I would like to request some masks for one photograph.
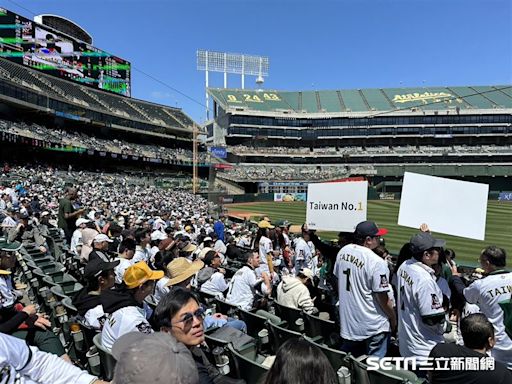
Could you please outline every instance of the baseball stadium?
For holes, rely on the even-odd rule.
[[[254,217],[267,215],[301,224],[305,219],[305,203],[283,203],[283,197],[304,199],[308,183],[327,181],[363,175],[370,183],[368,217],[397,234],[388,244],[395,253],[414,231],[396,225],[397,221],[402,178],[405,171],[489,184],[490,188],[486,240],[509,248],[511,228],[509,204],[497,199],[505,197],[512,163],[509,133],[511,129],[512,87],[498,86],[462,87],[285,92],[209,89],[214,102],[215,120],[208,127],[208,140],[215,146],[226,147],[227,159],[212,158],[217,180],[233,193],[256,194],[257,203],[226,206],[235,213],[249,212]],[[449,243],[460,250],[460,260],[471,265],[476,264],[478,255],[485,242],[447,236]],[[229,201],[244,202],[248,197],[234,195]],[[326,233],[327,238],[335,238],[336,233]]]
[[[59,383],[282,384],[329,384],[512,383],[512,274],[506,252],[512,248],[512,84],[318,90],[272,90],[262,87],[262,57],[200,51],[221,61],[240,58],[245,66],[255,62],[258,90],[237,88],[206,87],[206,104],[213,103],[206,122],[197,122],[183,109],[133,97],[131,62],[94,46],[91,34],[70,19],[48,13],[30,18],[0,7],[0,283],[0,383]],[[415,229],[398,223],[407,172],[487,186],[484,240],[438,232],[427,222]],[[317,184],[335,184],[367,182],[367,217],[349,230],[313,230],[306,225],[308,194]],[[441,361],[449,362],[449,369],[438,368]],[[446,190],[427,190],[442,197]]]

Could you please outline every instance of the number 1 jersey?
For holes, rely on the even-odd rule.
[[[342,248],[337,256],[334,272],[338,279],[339,303],[341,334],[342,338],[355,341],[363,340],[380,333],[390,331],[390,324],[388,318],[380,306],[374,294],[389,291],[388,277],[389,273],[387,263],[381,258],[368,248],[354,244],[349,244]]]

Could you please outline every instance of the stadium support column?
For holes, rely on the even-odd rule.
[[[209,121],[209,96],[208,92],[209,82],[208,70],[206,70],[205,73],[205,78],[206,96],[206,121]]]
[[[196,124],[193,124],[193,177],[193,192],[195,195],[198,191],[197,189],[198,175],[198,130]]]

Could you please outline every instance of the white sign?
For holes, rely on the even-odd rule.
[[[309,229],[321,230],[353,232],[357,224],[366,220],[367,214],[367,199],[368,185],[367,181],[349,181],[345,182],[323,183],[308,184],[306,222]]]
[[[489,186],[485,184],[475,183],[405,172],[402,191],[398,221],[398,225],[410,227],[418,229],[422,223],[427,223],[431,231],[479,240],[484,240]]]

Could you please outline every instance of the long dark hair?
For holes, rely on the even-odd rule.
[[[153,323],[159,330],[163,327],[171,327],[171,319],[191,300],[195,300],[199,306],[199,302],[196,296],[190,291],[186,289],[178,287],[175,287],[161,299],[153,314]]]
[[[275,360],[271,368],[267,373],[264,384],[309,384],[313,383],[322,384],[338,384],[337,376],[327,358],[320,349],[301,337],[300,339],[290,339],[283,343],[277,352]]]

